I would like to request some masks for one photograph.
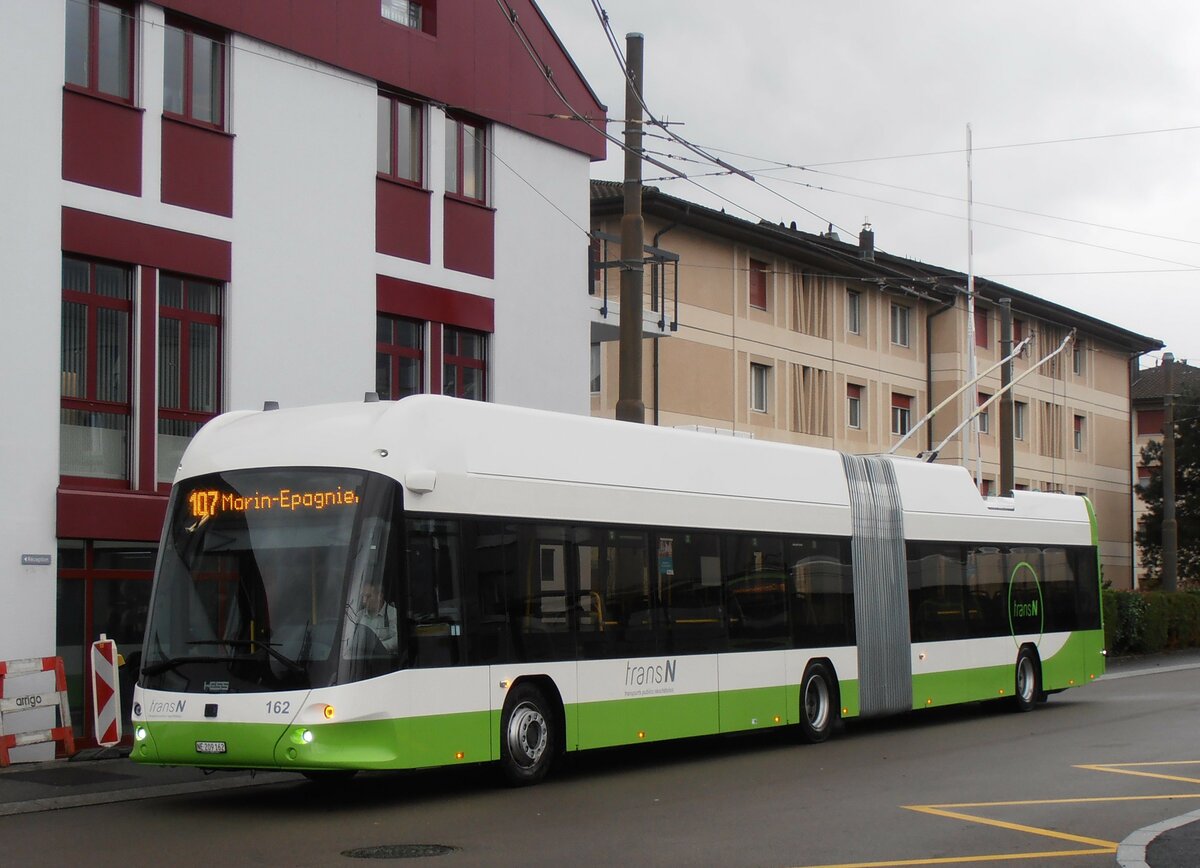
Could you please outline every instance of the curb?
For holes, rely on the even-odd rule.
[[[72,808],[148,799],[211,791],[226,790],[284,782],[297,780],[294,774],[272,772],[222,780],[202,781],[136,788],[121,789],[103,792],[48,798],[0,804],[0,817]]]
[[[1151,868],[1145,860],[1146,850],[1150,843],[1162,834],[1196,821],[1200,821],[1200,809],[1182,816],[1162,821],[1135,831],[1120,843],[1117,853],[1117,863],[1124,868]]]

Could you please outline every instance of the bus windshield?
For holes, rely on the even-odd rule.
[[[357,680],[394,668],[396,645],[395,608],[395,535],[389,533],[397,492],[393,481],[369,473],[337,469],[291,468],[232,471],[186,480],[173,489],[143,650],[141,683],[145,688],[200,693],[236,693],[304,689]]]

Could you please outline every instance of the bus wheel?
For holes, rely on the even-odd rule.
[[[801,685],[800,708],[800,736],[806,743],[819,743],[829,739],[837,714],[835,703],[832,677],[826,666],[820,663],[813,663],[806,671]]]
[[[552,764],[559,739],[555,731],[556,719],[547,700],[537,686],[523,682],[515,687],[506,701],[501,723],[500,741],[502,770],[510,785],[521,786],[536,783],[544,777]]]
[[[1029,648],[1023,648],[1018,655],[1015,671],[1015,706],[1018,711],[1027,712],[1032,710],[1042,695],[1040,684],[1039,668],[1036,656]]]

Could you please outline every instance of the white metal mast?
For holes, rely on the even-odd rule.
[[[966,330],[967,358],[967,382],[976,380],[975,311],[975,296],[973,262],[973,200],[972,177],[972,131],[969,122],[966,127],[967,191],[967,324]],[[963,462],[968,468],[972,455],[975,463],[974,474],[977,487],[981,486],[980,449],[978,422],[975,413],[978,404],[977,389],[967,393],[967,406],[964,415],[970,419],[963,451]]]

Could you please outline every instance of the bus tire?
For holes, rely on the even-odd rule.
[[[1026,646],[1019,652],[1015,668],[1015,683],[1014,706],[1018,712],[1027,712],[1033,710],[1043,694],[1041,689],[1040,666],[1036,653]]]
[[[514,687],[505,703],[500,730],[500,764],[507,782],[513,786],[532,785],[545,777],[554,761],[560,739],[556,730],[558,718],[542,691],[526,681]]]
[[[813,663],[806,670],[802,681],[800,695],[800,714],[799,735],[804,742],[812,744],[826,741],[830,736],[837,717],[837,703],[833,677],[828,668],[823,663]]]

